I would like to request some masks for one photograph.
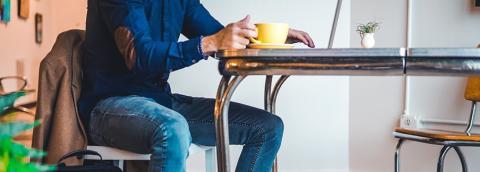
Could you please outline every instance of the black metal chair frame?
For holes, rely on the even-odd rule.
[[[453,148],[456,152],[460,160],[463,172],[468,172],[468,167],[465,158],[460,148],[461,146],[472,147],[480,147],[480,142],[470,141],[441,140],[417,136],[413,135],[394,132],[394,136],[399,139],[396,147],[394,159],[395,165],[395,172],[400,172],[400,150],[405,140],[414,141],[428,144],[441,145],[443,146],[439,154],[437,165],[437,172],[443,172],[444,166],[445,157],[449,150]],[[476,118],[476,111],[475,113],[476,105],[476,101],[472,101],[472,105],[469,118],[468,125],[465,131],[465,134],[470,135]]]
[[[0,77],[0,95],[6,94],[10,94],[6,92],[5,93],[4,86],[1,81],[8,79],[14,79],[23,82],[19,88],[17,89],[19,90],[15,90],[12,92],[21,91],[32,92],[35,90],[28,90],[24,89],[26,88],[28,84],[28,80],[24,77],[18,76],[8,76],[4,77]],[[12,107],[12,110],[14,110],[26,113],[27,114],[33,116],[35,115],[35,112],[30,109],[31,108],[36,106],[36,102],[32,102],[30,103],[19,105],[14,106],[16,107]]]
[[[8,79],[13,79],[18,80],[23,82],[22,86],[17,90],[14,91],[19,91],[25,89],[28,84],[28,82],[26,78],[25,77],[17,76],[8,76],[6,77],[0,77],[0,93],[4,92],[4,86],[3,86],[1,81]]]

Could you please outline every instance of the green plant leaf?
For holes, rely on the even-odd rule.
[[[50,165],[43,165],[36,163],[30,163],[29,165],[33,166],[35,169],[41,172],[48,171],[53,171],[57,169],[56,166]]]
[[[7,109],[11,108],[16,100],[21,97],[27,94],[26,93],[25,91],[17,91],[19,92],[15,92],[3,95],[0,95],[0,116],[4,115]]]
[[[51,171],[55,169],[55,166],[51,166],[38,164],[34,163],[30,163],[24,159],[31,157],[40,157],[45,155],[45,153],[41,151],[27,148],[24,146],[15,142],[14,143],[10,137],[10,139],[3,137],[0,141],[0,172],[7,171],[17,172],[18,171],[34,172]]]
[[[28,157],[33,158],[39,158],[43,157],[47,155],[47,153],[43,151],[34,149],[29,149],[29,153]]]
[[[357,27],[356,31],[361,35],[365,34],[366,33],[375,33],[378,29],[380,25],[380,23],[376,22],[369,22],[366,24],[361,24],[357,25]]]
[[[15,118],[15,112],[13,111],[8,110],[2,115],[0,115],[0,123],[2,122],[6,122],[13,121]]]
[[[30,150],[23,145],[15,143],[11,145],[11,151],[14,156],[13,158],[17,158],[22,159],[20,158],[28,157],[29,154],[30,156]]]
[[[35,123],[30,123],[18,121],[19,122],[0,123],[0,137],[3,136],[13,137],[24,131],[31,129],[40,124],[40,122],[38,121],[33,122]]]
[[[13,141],[13,137],[19,133],[26,130],[30,129],[40,124],[39,120],[31,124],[24,122],[16,122],[0,123],[0,172],[38,172],[51,171],[55,170],[56,166],[43,165],[35,163],[31,163],[26,160],[28,158],[37,158],[42,157],[46,155],[46,153],[40,150],[31,149]]]

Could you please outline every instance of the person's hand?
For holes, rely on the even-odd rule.
[[[310,37],[308,33],[298,30],[293,29],[289,29],[288,37],[287,39],[287,43],[294,43],[301,42],[311,48],[315,48],[315,46],[314,42],[311,37]]]
[[[257,37],[257,33],[256,28],[253,24],[250,23],[250,17],[248,14],[245,18],[237,22],[229,24],[223,29],[213,35],[204,37],[202,41],[202,52],[209,54],[215,53],[219,50],[244,49],[249,43],[249,37]]]

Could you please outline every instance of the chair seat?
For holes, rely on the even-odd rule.
[[[102,157],[103,160],[149,160],[150,158],[150,154],[139,154],[115,148],[103,146],[87,146],[87,150],[90,150],[98,152]],[[89,155],[84,158],[86,159],[98,159],[98,157],[96,156],[91,156]]]
[[[90,150],[95,151],[102,155],[102,159],[105,160],[150,160],[150,155],[152,154],[139,154],[128,151],[110,147],[104,146],[87,146],[87,150]],[[216,148],[215,147],[205,146],[192,144],[189,148],[189,154],[192,155],[196,153],[212,149]],[[96,156],[87,155],[84,159],[98,159],[98,157]]]
[[[473,134],[469,136],[462,132],[449,131],[437,130],[421,130],[417,129],[417,130],[402,128],[397,128],[396,127],[395,132],[403,134],[421,137],[427,138],[434,139],[449,141],[467,141],[480,142],[480,135],[476,134]]]

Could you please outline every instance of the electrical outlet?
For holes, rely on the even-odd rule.
[[[413,115],[409,115],[403,114],[400,121],[400,126],[401,128],[416,129],[421,128],[421,120],[419,116]]]

